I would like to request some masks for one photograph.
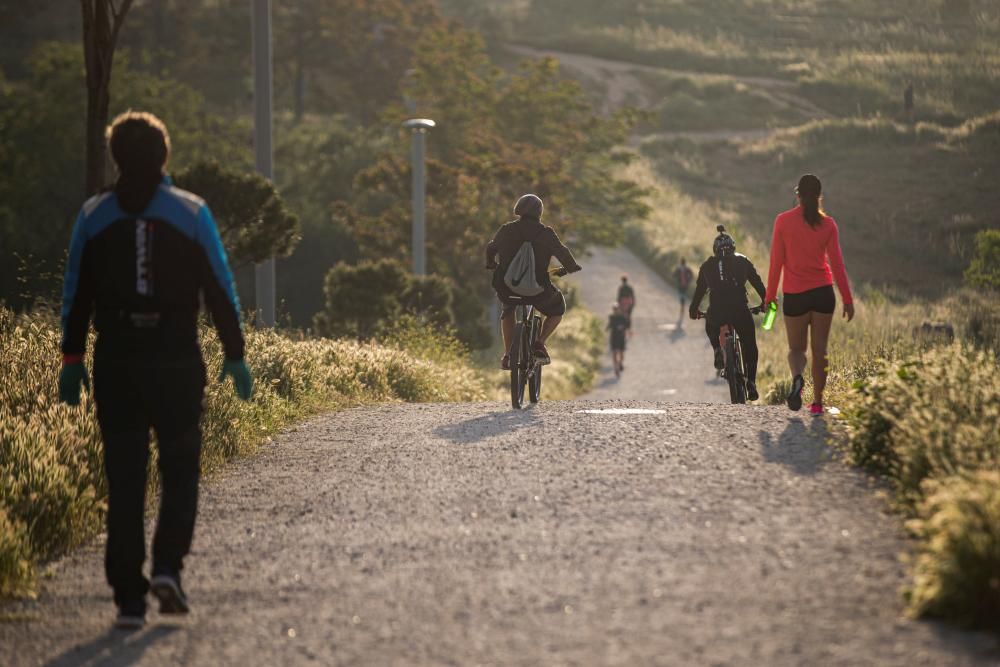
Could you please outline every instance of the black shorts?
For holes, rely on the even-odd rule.
[[[525,304],[534,306],[541,314],[547,317],[552,316],[562,316],[566,311],[566,304],[565,299],[561,291],[552,286],[540,295],[532,297],[520,297],[503,295],[498,293],[498,297],[503,307],[503,315],[507,315],[515,309],[518,305]]]
[[[616,351],[624,351],[626,348],[626,341],[624,337],[620,338],[612,337],[610,341],[610,346],[611,350]]]
[[[832,284],[803,292],[790,294],[785,292],[783,303],[783,315],[793,317],[801,316],[813,312],[824,314],[833,314],[836,307],[836,298]]]

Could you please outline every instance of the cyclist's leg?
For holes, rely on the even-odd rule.
[[[502,312],[501,313],[501,329],[505,354],[509,353],[512,338],[513,338],[516,321],[515,316],[516,305],[503,303],[501,299]]]
[[[811,328],[812,372],[814,387],[814,403],[822,405],[828,369],[827,347],[834,314],[813,312]]]
[[[755,383],[758,360],[758,349],[755,334],[755,324],[751,313],[745,309],[734,320],[734,324],[740,338],[745,370],[747,375],[747,380]]]
[[[564,296],[559,290],[553,287],[551,293],[547,293],[535,306],[545,317],[539,337],[539,341],[544,345],[547,340],[556,329],[561,321],[562,317],[566,310],[566,305]]]
[[[719,335],[721,327],[721,323],[715,318],[713,313],[710,311],[705,318],[705,332],[713,349],[717,350],[721,348],[721,344],[719,339]]]

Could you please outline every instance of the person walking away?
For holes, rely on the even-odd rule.
[[[694,277],[691,269],[686,263],[686,259],[681,257],[679,266],[675,270],[673,276],[678,288],[678,295],[680,303],[680,312],[678,326],[682,327],[687,295],[692,281]]]
[[[759,398],[756,386],[756,377],[758,357],[754,321],[748,305],[746,283],[750,283],[763,302],[766,291],[762,280],[750,259],[736,252],[736,243],[726,232],[724,226],[720,225],[716,228],[719,233],[713,244],[713,256],[705,261],[700,267],[689,313],[690,319],[698,319],[700,304],[707,291],[710,298],[710,306],[706,316],[706,334],[713,348],[715,369],[720,370],[724,367],[724,361],[720,333],[723,325],[732,325],[740,336],[747,379],[747,398],[752,401]]]
[[[200,419],[206,378],[197,335],[198,304],[203,300],[211,314],[225,354],[221,378],[232,375],[238,396],[250,400],[253,381],[244,360],[244,339],[234,282],[215,222],[203,199],[173,186],[165,171],[170,152],[169,134],[163,123],[151,113],[129,111],[115,118],[108,131],[108,145],[119,176],[113,188],[86,200],[73,228],[65,275],[62,312],[62,343],[63,365],[59,380],[60,400],[78,406],[82,387],[91,388],[83,359],[92,314],[97,335],[93,360],[93,391],[102,438],[108,493],[105,571],[118,610],[117,627],[138,628],[145,623],[147,593],[151,587],[163,614],[187,614],[190,606],[181,586],[182,563],[190,548],[196,519],[201,445]],[[162,499],[153,543],[152,582],[143,576],[145,553],[144,518],[150,427],[156,432]]]
[[[840,245],[838,227],[834,219],[822,210],[822,183],[814,174],[804,174],[795,189],[799,205],[776,216],[772,238],[766,303],[775,303],[780,278],[783,295],[783,312],[789,348],[788,359],[792,377],[792,384],[786,399],[788,407],[795,412],[801,408],[804,383],[802,375],[807,364],[806,348],[811,345],[812,357],[813,400],[809,411],[814,415],[823,415],[823,393],[825,389],[828,369],[827,346],[836,304],[833,284],[835,280],[843,301],[843,315],[851,322],[855,313],[851,291]]]
[[[612,306],[612,312],[609,318],[606,328],[610,333],[610,346],[613,364],[616,377],[620,376],[624,369],[624,355],[626,347],[626,336],[628,329],[628,320],[622,312],[619,304],[615,302]]]
[[[505,351],[501,361],[501,369],[510,370],[510,348],[515,326],[515,311],[518,304],[532,305],[545,317],[539,337],[534,344],[533,353],[537,363],[547,364],[552,361],[544,344],[556,329],[566,309],[565,297],[552,283],[547,269],[554,256],[569,274],[582,270],[572,253],[560,240],[555,231],[540,221],[545,207],[540,197],[533,194],[526,194],[518,198],[513,211],[517,219],[502,225],[486,246],[486,269],[494,271],[492,284],[502,305],[501,328]],[[531,256],[535,268],[534,277],[539,293],[533,296],[519,296],[505,280],[508,268],[526,243],[530,244]]]
[[[631,319],[633,310],[636,304],[635,293],[633,287],[629,284],[627,274],[621,277],[621,284],[618,289],[617,300],[622,312],[628,323],[628,328],[631,329]]]

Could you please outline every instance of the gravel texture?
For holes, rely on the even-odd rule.
[[[874,482],[832,458],[824,443],[826,422],[780,408],[614,398],[609,384],[591,398],[511,412],[504,403],[389,406],[353,409],[321,417],[283,434],[257,457],[235,463],[204,487],[199,527],[185,580],[195,611],[189,620],[169,623],[153,611],[148,627],[132,635],[108,630],[114,611],[102,575],[100,543],[80,550],[52,567],[38,600],[8,605],[0,629],[0,665],[410,665],[414,664],[681,665],[997,665],[1000,659],[994,640],[936,624],[904,620],[899,589],[906,582],[898,554],[906,549],[898,517],[887,514]],[[658,363],[704,378],[708,359],[662,341],[640,357],[641,329],[627,364],[656,376]],[[651,414],[584,414],[579,411],[635,408],[658,411]],[[723,389],[702,382],[698,390],[719,401]],[[651,304],[650,294],[638,290],[639,308]]]

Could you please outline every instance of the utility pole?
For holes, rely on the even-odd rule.
[[[412,206],[413,218],[412,239],[413,275],[421,276],[426,275],[426,240],[425,217],[426,177],[425,169],[426,137],[427,132],[436,125],[432,119],[417,118],[404,121],[403,126],[412,130]]]
[[[272,56],[271,5],[270,0],[252,0],[252,41],[254,72],[254,140],[256,168],[260,174],[269,180],[273,180],[272,117]],[[273,257],[255,266],[255,281],[257,320],[258,326],[269,328],[275,327],[276,311],[275,261]]]

